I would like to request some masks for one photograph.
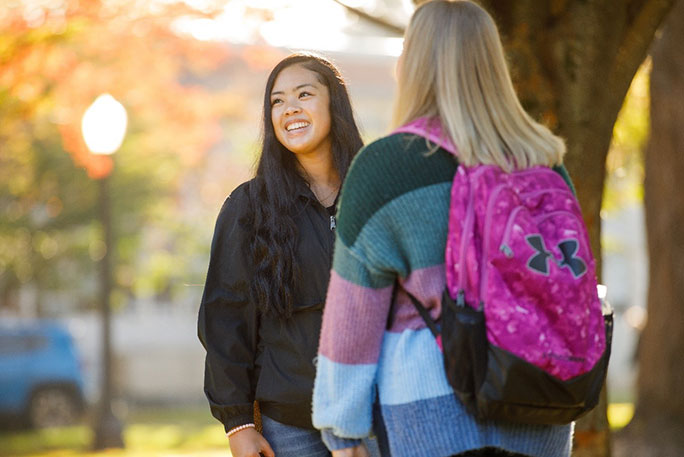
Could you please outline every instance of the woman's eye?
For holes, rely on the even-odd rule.
[[[274,99],[272,99],[271,102],[271,106],[275,106],[277,104],[282,103],[282,100],[278,98]]]
[[[304,91],[305,92],[301,92],[299,96],[301,98],[307,97],[310,96],[314,95],[308,92]]]

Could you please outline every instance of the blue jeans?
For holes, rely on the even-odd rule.
[[[277,457],[330,457],[331,455],[322,440],[319,431],[302,428],[284,424],[262,415],[263,436],[269,443]],[[365,444],[369,450],[371,457],[378,457],[380,456],[376,439],[364,439]]]

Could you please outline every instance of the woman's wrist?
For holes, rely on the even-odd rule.
[[[253,423],[248,423],[233,428],[226,433],[226,436],[229,438],[236,433],[243,430],[250,428],[256,428],[255,424]]]

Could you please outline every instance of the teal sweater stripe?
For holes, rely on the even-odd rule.
[[[371,216],[357,236],[353,245],[350,248],[339,234],[336,243],[336,253],[333,263],[333,269],[344,278],[365,287],[383,287],[392,282],[397,274],[404,278],[415,270],[430,267],[444,263],[444,248],[446,241],[446,232],[441,228],[448,224],[448,215],[449,195],[451,182],[431,185],[410,191],[393,199]],[[416,226],[415,221],[429,221]]]
[[[364,248],[360,249],[358,247],[355,249],[347,246],[338,234],[335,243],[335,255],[333,258],[333,271],[342,278],[352,283],[365,287],[376,289],[387,287],[393,285],[394,277],[388,272],[377,270],[373,270],[373,265],[369,258],[374,256],[373,251]],[[330,293],[327,297],[331,298]]]
[[[442,149],[428,155],[425,141],[412,135],[399,134],[386,137],[375,142],[372,148],[366,147],[356,157],[348,173],[343,186],[338,215],[338,220],[344,220],[343,226],[338,225],[337,232],[347,246],[353,245],[360,232],[374,213],[394,199],[412,190],[439,183],[451,183],[458,163],[451,154]],[[365,170],[376,169],[374,176],[368,176],[363,173],[356,174],[354,168]],[[347,188],[353,189],[347,192]]]

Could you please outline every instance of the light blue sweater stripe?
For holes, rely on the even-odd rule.
[[[375,399],[374,381],[377,365],[373,364],[355,365],[336,363],[319,353],[317,360],[318,375],[314,381],[313,402],[316,406],[312,417],[314,426],[319,429],[329,429],[335,435],[339,437],[356,438],[363,438],[369,435],[372,425],[372,405]]]
[[[381,405],[394,405],[413,402],[447,395],[454,392],[448,383],[443,366],[442,355],[429,329],[425,328],[420,330],[406,330],[400,333],[393,333],[385,332],[379,365],[377,382]]]

